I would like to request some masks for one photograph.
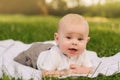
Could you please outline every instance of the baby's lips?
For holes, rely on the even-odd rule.
[[[69,48],[69,50],[72,50],[77,51],[77,49],[73,48]]]

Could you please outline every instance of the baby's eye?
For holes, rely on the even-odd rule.
[[[72,38],[68,36],[65,38],[70,39]]]
[[[84,40],[82,38],[78,38],[79,41]]]

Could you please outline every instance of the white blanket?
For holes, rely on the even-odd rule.
[[[21,52],[29,48],[32,44],[26,44],[22,42],[18,41],[15,41],[11,39],[7,40],[0,41],[0,77],[2,77],[4,71],[7,75],[8,75],[16,78],[21,77],[25,80],[27,80],[31,78],[34,78],[34,80],[38,80],[38,79],[40,80],[41,78],[41,71],[37,70],[27,66],[25,66],[16,62],[13,60],[14,58],[15,57]],[[118,74],[120,71],[120,58],[119,60],[120,56],[120,52],[113,56],[109,57],[105,57],[99,58],[96,53],[92,51],[88,51],[88,53],[91,59],[94,69],[94,73],[88,76],[91,77],[95,77],[100,73],[101,73],[107,76],[110,75],[111,75],[117,72]],[[55,42],[53,41],[47,41],[43,43],[50,43],[55,44]],[[78,76],[82,76],[80,75],[75,75]]]

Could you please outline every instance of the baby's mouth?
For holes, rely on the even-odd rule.
[[[70,51],[77,51],[77,49],[75,48],[69,48]]]

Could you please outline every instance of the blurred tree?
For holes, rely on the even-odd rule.
[[[82,5],[82,3],[83,5],[82,0],[65,0],[68,7],[69,8],[78,7]]]
[[[50,4],[48,5],[50,6],[54,9],[58,10],[57,9],[59,10],[68,8],[67,7],[67,5],[65,0],[52,0]]]
[[[118,17],[119,16],[120,18],[120,0],[111,0],[111,2],[107,0],[107,1],[104,6],[105,14],[106,12],[106,17]]]
[[[113,2],[120,2],[120,0],[106,0],[106,2],[112,3]]]
[[[77,7],[80,7],[82,5],[82,1],[80,0],[76,0],[77,3]]]
[[[67,8],[68,9],[67,5],[65,0],[52,0],[51,3],[48,4],[49,8],[48,6],[49,12],[50,14],[55,15],[63,15],[67,12],[65,12]]]
[[[48,10],[47,5],[45,0],[38,0],[38,5],[40,9],[40,13],[43,15],[48,15]]]

